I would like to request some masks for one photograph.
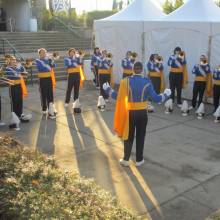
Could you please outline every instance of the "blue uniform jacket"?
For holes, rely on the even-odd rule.
[[[213,79],[216,80],[220,81],[220,69],[215,69],[213,73]]]
[[[174,55],[170,56],[170,57],[168,61],[168,66],[170,66],[172,68],[178,68],[186,64],[187,63],[185,58],[183,59],[181,59],[178,55],[178,57]]]
[[[78,65],[82,65],[82,59],[78,57],[68,57],[64,58],[64,64],[66,68],[74,68],[80,66]]]
[[[149,100],[149,97],[151,97],[153,101],[159,103],[163,101],[168,98],[167,96],[162,94],[158,95],[153,88],[153,86],[150,80],[150,79],[147,78],[142,76],[143,75],[134,75],[129,77],[128,78],[130,87],[129,96],[129,102],[144,102]],[[112,90],[111,97],[116,100],[117,98],[117,92],[113,91]],[[108,88],[110,89],[106,92],[110,93],[111,88]]]
[[[36,64],[38,71],[38,72],[42,73],[46,72],[44,73],[49,72],[50,72],[52,68],[51,68],[49,64],[50,64],[50,60],[48,59],[36,59]]]
[[[105,58],[101,58],[100,60],[99,58],[98,64],[98,68],[101,69],[106,69],[106,70],[113,66],[113,63]]]
[[[12,80],[16,80],[20,79],[20,75],[21,73],[26,71],[24,67],[21,65],[18,67],[13,68],[15,67],[6,67],[6,68],[5,72],[8,79]]]
[[[128,58],[124,58],[121,63],[122,68],[125,69],[132,70],[133,68],[134,63],[133,62],[132,60]]]
[[[164,67],[162,63],[157,63],[150,61],[147,63],[147,70],[150,72],[158,72],[163,71]]]
[[[205,76],[211,72],[210,67],[210,65],[209,64],[203,65],[198,65],[200,64],[196,65],[195,65],[192,71],[192,75],[193,74],[196,76]]]

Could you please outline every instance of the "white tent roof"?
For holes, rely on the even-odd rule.
[[[165,15],[162,11],[159,6],[155,4],[155,1],[151,0],[134,0],[130,5],[121,11],[111,16],[101,20],[99,21],[144,21],[155,20],[163,18]]]
[[[164,21],[180,21],[199,22],[220,22],[220,9],[214,2],[214,0],[188,0],[185,4],[164,18]]]

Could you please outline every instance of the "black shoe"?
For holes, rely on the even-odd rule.
[[[73,111],[74,114],[80,114],[81,113],[81,109],[79,108],[74,108]]]

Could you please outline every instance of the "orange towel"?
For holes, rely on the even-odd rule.
[[[26,86],[23,76],[19,77],[21,78],[21,82],[22,94],[23,98],[27,97],[28,95],[27,87]]]

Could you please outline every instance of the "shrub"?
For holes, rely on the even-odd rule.
[[[86,219],[101,219],[105,220],[110,219],[138,219],[138,218],[120,205],[119,202],[108,193],[95,184],[94,180],[82,178],[77,174],[73,174],[61,171],[56,165],[54,159],[46,156],[38,152],[25,148],[19,143],[8,137],[0,138],[0,219]]]

